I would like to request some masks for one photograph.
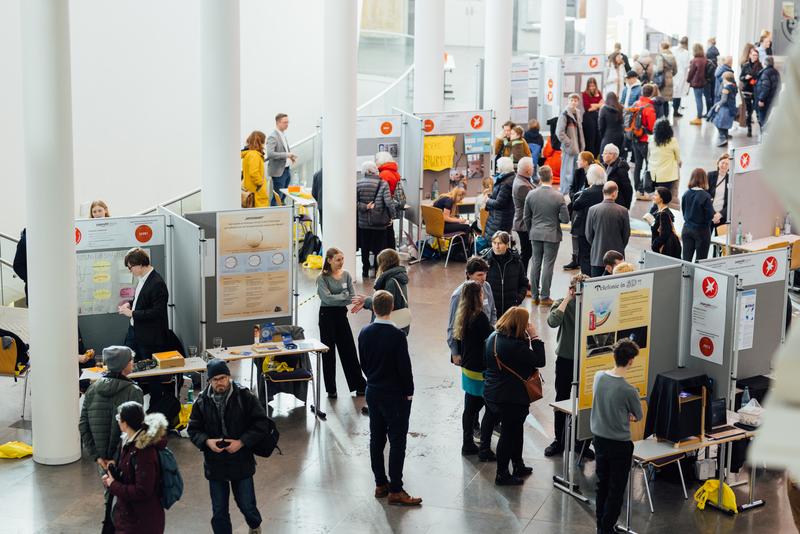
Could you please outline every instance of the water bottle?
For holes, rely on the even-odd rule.
[[[431,190],[431,198],[432,200],[436,200],[439,196],[439,192],[438,179],[434,179]]]
[[[748,386],[745,386],[744,391],[742,395],[740,408],[743,408],[749,403],[751,399],[750,395],[749,388]]]
[[[742,225],[740,220],[737,225],[737,230],[735,236],[735,244],[740,245],[742,244]]]
[[[790,235],[791,233],[791,223],[789,213],[787,213],[784,220],[784,235]]]
[[[190,384],[187,394],[187,403],[191,405],[194,401],[194,393],[193,384]]]

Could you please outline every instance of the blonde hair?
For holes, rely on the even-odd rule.
[[[617,274],[624,273],[633,272],[635,271],[635,267],[632,263],[628,262],[622,262],[618,264],[613,268],[613,274]]]
[[[465,196],[466,192],[463,188],[459,187],[455,187],[447,193],[443,194],[440,198],[445,197],[449,198],[453,200],[453,205],[450,211],[452,216],[456,216],[458,213],[458,206]]]
[[[526,332],[529,319],[529,313],[527,309],[519,306],[515,306],[508,309],[496,323],[496,329],[498,333],[503,334],[507,336],[521,339],[525,337]]]

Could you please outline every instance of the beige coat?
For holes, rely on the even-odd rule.
[[[659,90],[661,96],[666,99],[669,100],[673,98],[673,78],[677,73],[677,62],[672,53],[668,50],[665,50],[656,56],[655,74],[664,71],[664,76],[665,80],[664,87]]]
[[[649,136],[648,161],[648,166],[653,182],[659,184],[668,182],[672,182],[680,178],[679,170],[680,158],[680,152],[678,142],[674,136],[665,146],[657,146],[655,143],[655,136]]]

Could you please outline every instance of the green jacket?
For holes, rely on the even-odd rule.
[[[105,458],[114,458],[120,439],[120,431],[116,418],[118,407],[125,402],[132,401],[143,403],[143,392],[136,384],[129,379],[118,374],[109,374],[93,383],[86,392],[79,423],[79,428],[83,445],[90,452],[92,459]]]
[[[565,312],[561,312],[558,308],[564,300],[563,298],[555,301],[552,306],[547,319],[548,326],[558,328],[556,352],[557,357],[572,360],[574,359],[575,317],[575,299],[571,300],[567,305]]]

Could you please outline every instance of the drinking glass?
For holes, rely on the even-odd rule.
[[[223,338],[221,337],[214,337],[213,340],[213,347],[219,349],[217,348],[222,348],[223,344]]]

